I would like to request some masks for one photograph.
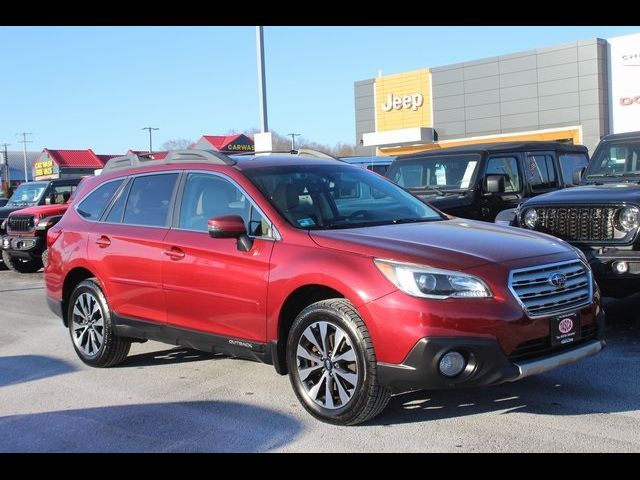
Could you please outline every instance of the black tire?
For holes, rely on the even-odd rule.
[[[6,267],[15,272],[22,273],[34,273],[41,269],[43,265],[40,259],[29,260],[25,260],[11,255],[6,251],[2,251],[2,255],[3,261]]]
[[[111,317],[111,313],[105,296],[95,278],[90,278],[79,283],[72,292],[68,305],[67,317],[69,332],[73,346],[78,356],[85,364],[95,367],[111,367],[122,363],[130,352],[131,340],[116,336]],[[100,310],[100,316],[92,314],[91,319],[95,321],[102,317],[102,328],[98,327],[98,321],[94,325],[96,332],[91,332],[81,335],[75,335],[87,322],[82,325],[80,323],[83,319],[81,315],[74,314],[76,303],[81,296],[79,311],[93,312],[94,308]],[[102,334],[102,341],[99,346],[91,351],[91,347],[97,340],[100,333]],[[75,336],[79,340],[74,340]]]
[[[48,263],[48,249],[45,249],[42,253],[41,257],[41,261],[44,269],[46,267]]]
[[[355,425],[366,421],[378,415],[386,407],[392,393],[378,383],[376,359],[373,346],[366,326],[354,306],[347,299],[335,298],[314,303],[303,310],[294,321],[287,338],[287,360],[291,384],[300,402],[311,415],[324,422],[339,425]],[[338,397],[338,379],[335,375],[328,385],[329,379],[316,381],[326,389],[330,388],[334,393],[330,403],[333,408],[326,408],[311,397],[312,393],[307,391],[314,383],[307,380],[303,383],[298,368],[305,368],[302,364],[306,360],[298,360],[298,347],[300,342],[306,342],[303,337],[305,330],[310,327],[312,332],[320,332],[320,337],[316,336],[315,341],[322,336],[320,330],[313,330],[318,325],[317,321],[328,324],[328,332],[333,328],[333,336],[325,334],[328,354],[325,358],[330,358],[332,349],[336,349],[343,345],[347,352],[353,350],[355,361],[350,364],[351,371],[344,370],[335,363],[331,366],[332,361],[311,363],[317,377],[320,373],[328,375],[342,371],[349,373],[355,371],[358,375],[354,386],[349,387],[349,383],[341,382],[342,391],[351,396],[344,404]],[[344,340],[335,345],[337,331],[335,327],[339,328],[349,341],[350,346]],[[316,355],[322,355],[322,351],[312,348]],[[323,402],[327,406],[326,391]],[[334,399],[340,404],[335,407]],[[314,365],[326,365],[318,368]],[[322,391],[322,386],[317,391]]]

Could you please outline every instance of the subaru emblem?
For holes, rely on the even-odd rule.
[[[555,274],[550,275],[547,280],[549,284],[558,288],[563,288],[566,282],[566,275],[562,273],[553,273]]]

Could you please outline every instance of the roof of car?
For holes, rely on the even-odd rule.
[[[340,157],[340,160],[352,164],[389,164],[397,157],[393,156],[351,156],[349,157]]]
[[[583,145],[579,145],[560,142],[546,141],[530,141],[528,142],[505,142],[487,143],[468,145],[430,150],[399,156],[396,161],[408,160],[430,156],[440,156],[444,154],[471,153],[485,153],[509,151],[555,150],[564,151],[576,151],[587,152],[587,148]]]
[[[636,138],[640,137],[640,131],[634,131],[632,132],[620,133],[607,135],[601,138],[601,141],[607,141],[625,139],[629,139]]]
[[[289,154],[270,154],[266,155],[234,155],[230,156],[237,162],[235,166],[238,170],[246,170],[256,168],[264,168],[280,166],[294,166],[302,164],[333,165],[343,165],[347,162],[342,162],[338,160],[324,159],[301,155]]]

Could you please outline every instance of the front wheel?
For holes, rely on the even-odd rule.
[[[4,249],[2,252],[2,257],[4,265],[13,271],[20,273],[34,273],[38,271],[42,267],[42,263],[39,258],[31,260],[26,260],[12,255]]]
[[[80,359],[85,363],[94,367],[109,367],[114,366],[124,361],[129,352],[131,344],[130,340],[116,336],[108,303],[96,279],[89,279],[79,283],[73,291],[69,301],[67,318],[69,331],[74,348]]]
[[[319,420],[338,425],[353,425],[364,422],[378,415],[386,406],[390,398],[390,391],[378,384],[376,362],[373,346],[366,327],[359,314],[350,302],[341,298],[315,302],[303,310],[292,324],[287,343],[287,358],[290,380],[298,399],[309,413]]]

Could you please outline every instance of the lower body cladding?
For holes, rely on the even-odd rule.
[[[582,326],[581,335],[568,345],[551,346],[549,337],[526,342],[517,348],[509,355],[505,354],[497,340],[485,338],[459,337],[434,337],[420,339],[401,364],[378,363],[378,377],[381,384],[396,393],[417,390],[432,390],[462,387],[473,387],[493,385],[509,381],[516,381],[531,375],[540,374],[566,364],[572,363],[597,353],[604,348],[605,344],[602,335],[604,324],[604,313],[600,312],[595,322]]]
[[[22,237],[5,235],[7,236],[2,237],[0,244],[1,249],[9,253],[11,256],[21,258],[27,260],[32,260],[40,257],[44,249],[44,242],[42,238],[38,237]]]

